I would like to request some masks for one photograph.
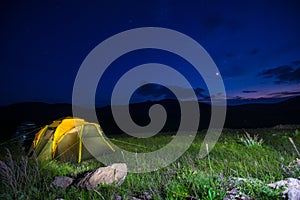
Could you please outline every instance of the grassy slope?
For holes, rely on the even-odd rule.
[[[247,146],[240,141],[243,131],[239,130],[225,130],[215,147],[206,158],[202,159],[198,157],[199,148],[204,136],[204,132],[198,134],[190,149],[180,158],[169,166],[154,172],[142,174],[128,174],[123,184],[117,187],[104,185],[99,187],[97,192],[80,189],[73,187],[66,189],[58,189],[49,186],[55,176],[77,176],[75,175],[102,165],[94,160],[76,164],[62,163],[54,162],[40,168],[37,173],[35,162],[24,163],[20,157],[20,151],[17,153],[15,147],[11,149],[15,166],[20,166],[19,172],[23,172],[27,170],[27,174],[18,173],[19,179],[16,174],[17,170],[11,174],[12,178],[18,180],[16,184],[5,186],[0,189],[1,193],[0,198],[23,199],[53,199],[57,198],[70,199],[114,199],[118,195],[125,199],[131,199],[135,197],[151,196],[151,199],[192,199],[192,197],[199,199],[222,199],[227,191],[239,185],[240,189],[239,192],[257,199],[279,199],[278,194],[279,190],[273,191],[265,185],[288,177],[299,177],[300,171],[295,160],[297,156],[288,138],[292,137],[296,145],[300,146],[300,133],[293,131],[276,130],[266,129],[259,129],[255,130],[247,130],[251,135],[257,134],[266,141],[261,145]],[[171,135],[159,136],[148,139],[136,139],[123,137],[115,138],[125,142],[134,143],[145,147],[151,151],[159,148],[163,146],[171,140]],[[146,150],[136,145],[132,146],[122,143],[114,142],[122,148],[135,152],[141,152]],[[238,182],[233,177],[247,178],[248,182]],[[2,156],[1,160],[6,160],[7,165],[14,165]],[[6,182],[2,177],[2,183]],[[24,168],[25,163],[28,166]]]

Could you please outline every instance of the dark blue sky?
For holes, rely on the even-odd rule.
[[[156,26],[177,30],[191,37],[201,44],[211,56],[219,69],[224,80],[227,96],[232,102],[246,99],[271,98],[264,102],[271,102],[277,98],[300,95],[300,1],[171,1],[84,1],[80,2],[70,1],[4,1],[0,3],[1,20],[0,45],[0,90],[1,94],[0,105],[5,105],[18,102],[31,101],[38,101],[52,103],[71,103],[73,84],[78,70],[82,62],[89,52],[102,41],[113,35],[126,30],[139,27]],[[165,52],[146,50],[142,52],[135,52],[123,56],[114,63],[100,84],[99,90],[96,97],[99,105],[109,100],[110,92],[116,80],[131,67],[147,62],[154,61],[172,66],[187,76],[197,93],[204,96],[206,88],[200,78],[196,76],[188,64],[172,55]],[[169,96],[163,89],[154,85],[146,87],[133,96],[138,100],[151,99]]]

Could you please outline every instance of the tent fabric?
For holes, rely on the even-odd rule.
[[[67,117],[63,119],[54,121],[49,125],[47,125],[40,130],[35,136],[33,143],[33,148],[39,160],[49,160],[56,159],[62,161],[80,162],[89,159],[94,157],[90,153],[91,150],[93,155],[99,155],[110,152],[113,152],[114,150],[107,140],[104,138],[103,133],[99,124],[87,122],[84,119]]]
[[[33,143],[34,148],[38,147],[37,146],[37,144],[41,137],[41,135],[45,134],[44,133],[48,128],[47,124],[46,126],[41,129],[38,133],[36,133]]]

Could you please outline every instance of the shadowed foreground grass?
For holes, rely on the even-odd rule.
[[[279,194],[280,190],[269,189],[266,184],[290,177],[299,177],[300,171],[296,161],[297,155],[289,140],[290,136],[296,145],[300,147],[300,135],[298,131],[288,130],[256,129],[258,130],[247,130],[251,138],[245,137],[244,130],[225,130],[214,148],[207,157],[200,159],[198,154],[205,132],[200,132],[187,152],[176,161],[167,167],[150,173],[129,174],[121,186],[102,185],[95,191],[89,191],[72,186],[67,189],[57,188],[50,186],[55,176],[68,176],[75,177],[81,173],[103,165],[95,160],[86,161],[80,164],[61,163],[54,161],[42,166],[32,158],[28,159],[22,151],[18,148],[9,147],[10,151],[6,151],[1,147],[0,165],[1,185],[0,199],[54,199],[58,198],[69,199],[115,199],[119,196],[123,199],[143,198],[160,199],[223,199],[228,191],[238,186],[240,195],[252,197],[256,199],[282,199]],[[121,148],[134,152],[148,152],[161,148],[172,140],[172,135],[170,133],[146,139],[141,139],[126,137],[116,137],[112,141]],[[247,178],[247,181],[238,181],[237,178]],[[257,135],[255,140],[254,135]]]

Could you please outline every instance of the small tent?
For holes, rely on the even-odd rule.
[[[52,123],[43,127],[35,136],[33,143],[33,148],[37,156],[37,160],[49,160],[56,159],[61,161],[80,162],[94,157],[89,153],[88,149],[93,149],[93,152],[99,152],[99,155],[114,151],[114,150],[107,140],[104,138],[103,133],[99,125],[95,123],[89,123],[84,120],[79,118],[75,118],[67,117],[67,118],[56,120]]]

